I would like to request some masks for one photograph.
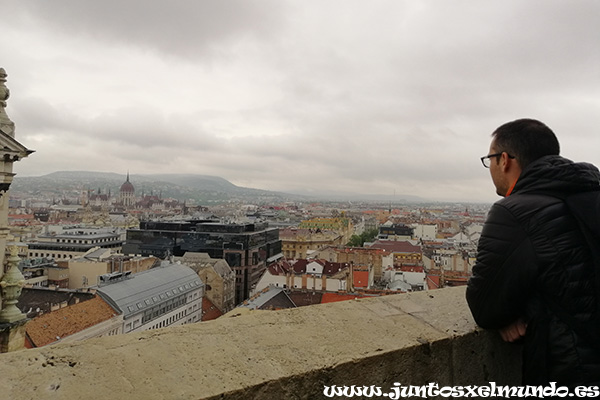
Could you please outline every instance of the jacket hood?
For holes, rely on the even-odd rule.
[[[540,193],[573,194],[583,192],[596,191],[600,190],[600,172],[597,167],[591,164],[582,162],[576,163],[560,156],[545,156],[530,164],[521,174],[516,184],[512,193]]]

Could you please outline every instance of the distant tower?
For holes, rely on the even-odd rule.
[[[127,172],[127,177],[125,182],[121,185],[120,192],[120,201],[124,206],[129,207],[134,205],[135,197],[135,191],[134,186],[130,183],[129,178],[129,172]]]

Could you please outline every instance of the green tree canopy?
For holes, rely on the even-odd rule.
[[[362,247],[365,242],[369,242],[373,241],[378,234],[378,230],[377,228],[365,231],[359,235],[352,235],[347,245],[353,247]]]

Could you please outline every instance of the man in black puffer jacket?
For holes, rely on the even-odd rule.
[[[595,265],[600,259],[595,254],[600,246],[600,173],[595,166],[585,163],[575,163],[559,156],[559,144],[552,130],[538,120],[522,119],[502,125],[493,134],[489,154],[481,160],[488,167],[498,194],[505,197],[491,207],[479,241],[477,259],[467,290],[467,300],[475,320],[483,328],[499,330],[503,339],[510,342],[523,340],[523,384],[542,385],[552,382],[569,387],[600,384],[600,321],[598,285],[600,274]],[[590,246],[587,242],[597,242],[597,246]]]

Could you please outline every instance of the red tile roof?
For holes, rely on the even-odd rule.
[[[329,303],[342,301],[353,300],[358,298],[371,297],[358,294],[343,294],[327,292],[323,294],[322,298],[321,303]]]
[[[201,321],[206,321],[215,319],[223,315],[223,314],[205,295],[202,299],[202,316]]]
[[[411,265],[403,265],[398,268],[402,271],[409,272],[424,272],[424,268],[423,266]]]
[[[96,295],[93,299],[59,309],[39,316],[30,321],[26,326],[26,332],[33,346],[38,347],[44,346],[54,342],[61,338],[77,333],[102,322],[107,321],[118,313],[100,297]]]
[[[428,287],[428,289],[438,289],[440,286],[440,276],[438,275],[433,275],[427,274],[427,280],[426,280]]]
[[[353,284],[354,288],[368,288],[369,273],[370,272],[366,271],[355,270],[353,273]]]
[[[10,214],[9,213],[8,218],[11,219],[30,220],[34,220],[35,218],[34,214]]]

